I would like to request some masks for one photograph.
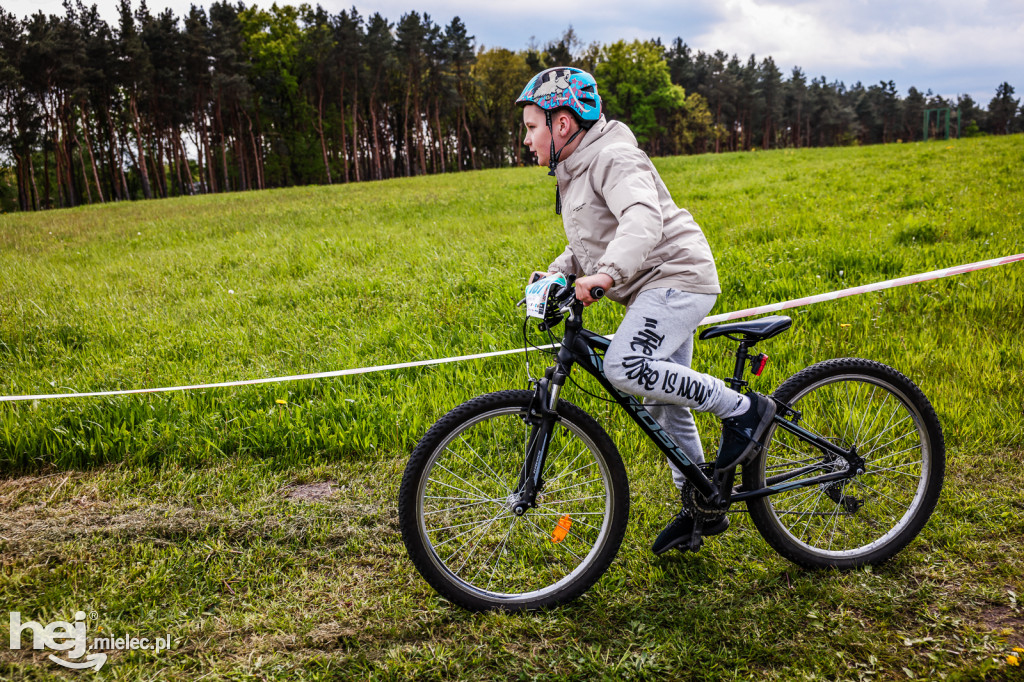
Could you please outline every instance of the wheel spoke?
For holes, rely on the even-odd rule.
[[[480,526],[476,535],[470,543],[466,543],[462,548],[469,548],[469,551],[458,568],[454,570],[455,575],[459,575],[466,564],[475,553],[476,549],[486,534],[497,521],[512,517],[515,518],[510,513],[502,516],[498,516],[485,523]],[[448,559],[453,560],[463,551],[459,549]]]
[[[604,516],[604,514],[595,512],[591,513],[587,513],[574,513],[570,515],[571,517],[573,528],[579,525],[595,531],[599,531],[600,527],[589,524],[579,518],[582,516],[589,516],[591,515]],[[560,518],[566,514],[559,512],[543,512],[538,510],[534,510],[532,516],[556,517]]]
[[[488,555],[484,561],[480,562],[480,566],[470,580],[473,581],[479,576],[480,572],[484,570],[490,561],[491,557],[497,553],[497,557],[491,571],[487,582],[486,587],[489,588],[494,576],[494,571],[497,567],[501,559],[503,550],[508,539],[516,525],[520,517],[513,517],[512,521],[502,540]]]
[[[883,462],[887,459],[901,455],[912,451],[921,449],[921,445],[922,444],[918,443],[907,448],[896,452],[891,453],[882,458],[875,460],[875,463]],[[864,459],[866,460],[869,458],[865,455]],[[869,455],[876,451],[873,451],[867,455]]]
[[[582,562],[583,558],[578,556],[578,555],[567,547],[565,539],[561,542],[557,543],[551,543],[573,556],[577,561]],[[530,518],[526,518],[527,522],[534,526],[545,540],[549,540],[549,533]],[[567,538],[572,536],[571,531]]]
[[[802,460],[795,460],[787,459],[776,452],[771,453],[773,461],[780,460],[782,462],[774,465],[779,467],[791,464],[799,464],[820,459],[820,456],[807,457],[807,453],[801,451],[797,449],[784,440],[776,439],[771,443],[780,445],[800,457],[806,458]]]
[[[441,470],[450,475],[462,483],[468,486],[484,498],[489,498],[490,496],[485,493],[473,484],[467,481],[462,477],[443,466],[439,465],[438,466]]]
[[[431,485],[435,485],[444,486],[465,494],[470,496],[472,493],[449,483],[446,481],[435,479],[428,479],[428,483]],[[481,493],[476,497],[467,499],[478,499],[491,500],[490,496],[485,495]]]
[[[854,436],[854,443],[859,443],[865,420],[867,416],[868,411],[866,408],[861,415],[861,420]],[[873,400],[877,386],[871,386],[871,392],[866,401],[869,406]]]
[[[810,507],[812,509],[816,509],[818,506],[818,502],[824,493],[824,489],[819,489],[814,497]],[[809,515],[805,522],[803,530],[800,535],[801,538],[809,535],[809,531],[811,519]]]
[[[883,468],[872,467],[870,473],[875,475],[886,472],[914,478],[918,480],[922,477],[918,474],[914,474],[898,470],[907,467],[920,467],[922,463],[915,461]]]
[[[584,449],[577,453],[575,457],[563,467],[563,471],[548,479],[549,483],[558,479],[565,475],[574,473],[583,469],[594,466],[590,461],[574,471],[568,471],[569,467],[573,466],[579,459],[587,454],[587,450]],[[549,453],[549,460],[553,460],[557,461],[569,446],[572,442],[568,440],[566,444],[553,459]]]
[[[881,446],[877,446],[876,444],[881,438],[904,422],[913,419],[912,415],[907,414],[907,415],[894,424],[887,424],[886,429],[877,434],[869,444],[868,442],[865,446],[870,448],[869,453],[891,444],[892,441]],[[904,437],[908,434],[916,433],[914,431],[909,431],[902,436],[897,437],[896,440]],[[902,406],[897,404],[893,416],[899,411]]]
[[[799,508],[814,497],[818,491],[817,486],[806,488],[779,496],[779,498],[786,500],[786,506],[795,509]],[[782,502],[777,502],[775,506],[779,507]]]
[[[510,516],[507,512],[506,514],[500,514],[492,518],[489,522],[484,522],[484,525],[479,522],[474,522],[472,528],[447,539],[445,541],[438,543],[431,543],[435,549],[446,545],[463,536],[474,532],[475,531],[479,533],[484,531],[489,524],[502,518]],[[439,529],[434,529],[433,533],[445,529],[441,528]],[[429,535],[432,531],[428,531],[428,537]]]
[[[873,493],[879,497],[898,505],[903,505],[900,501],[887,494],[882,492],[858,479],[854,481],[855,485]]]
[[[453,511],[475,507],[487,504],[501,504],[503,500],[484,500],[476,502],[439,509],[433,509],[428,511],[424,511],[424,516],[426,516],[443,513],[450,513]],[[459,499],[457,498],[434,498],[433,497],[424,499]]]
[[[554,495],[565,491],[580,487],[585,485],[589,485],[602,480],[601,478],[597,478],[556,489],[547,492],[549,494]]]
[[[605,495],[594,495],[591,496],[561,500],[557,501],[561,504],[566,504],[572,502],[579,502],[588,500],[601,499],[605,499]]]
[[[885,407],[891,398],[891,394],[887,391],[886,391],[881,402],[879,403],[872,421],[867,430],[867,433],[875,433],[875,427],[878,422],[879,417],[881,416]]]
[[[474,470],[481,474],[485,478],[489,478],[500,487],[505,488],[507,494],[512,491],[502,482],[500,477],[494,473],[489,464],[476,451],[466,440],[464,435],[461,440],[475,457],[482,464],[487,468],[488,473],[486,474],[472,463],[451,450],[450,451]]]

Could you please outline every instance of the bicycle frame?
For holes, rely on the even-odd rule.
[[[848,464],[845,470],[801,479],[803,474],[820,467],[809,466],[766,481],[769,485],[757,490],[732,489],[734,469],[723,474],[713,469],[710,479],[700,465],[690,460],[638,399],[620,391],[611,384],[604,373],[603,358],[611,340],[582,328],[582,304],[577,302],[570,307],[570,314],[565,321],[565,333],[554,364],[537,383],[534,401],[529,410],[528,420],[533,426],[519,487],[520,497],[517,514],[525,512],[526,507],[533,505],[536,494],[542,484],[541,476],[552,429],[558,417],[556,411],[560,390],[576,364],[591,374],[640,428],[676,466],[702,496],[716,506],[726,508],[733,502],[754,499],[797,488],[844,480],[863,472],[864,462],[857,454],[855,448],[846,450],[798,425],[800,413],[777,400],[778,408],[774,421],[775,427],[784,429],[833,458],[845,460]],[[748,351],[754,342],[741,340],[734,376],[727,381],[737,390],[746,384],[743,378]]]

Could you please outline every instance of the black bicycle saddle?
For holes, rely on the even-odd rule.
[[[699,340],[705,340],[722,336],[738,341],[745,340],[759,342],[773,337],[789,329],[793,321],[788,316],[774,315],[754,320],[729,323],[708,328],[699,334]]]

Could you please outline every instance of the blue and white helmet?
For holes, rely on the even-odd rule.
[[[601,101],[597,91],[597,83],[592,75],[578,68],[560,66],[547,69],[534,76],[526,86],[517,100],[517,105],[534,104],[547,111],[565,107],[573,111],[583,123],[584,127],[588,127],[599,119],[601,112]]]

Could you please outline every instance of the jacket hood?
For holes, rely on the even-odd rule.
[[[627,144],[633,147],[638,147],[637,140],[627,125],[615,120],[608,121],[603,114],[594,125],[584,135],[580,144],[569,157],[559,163],[555,173],[559,179],[568,180],[578,176],[588,168],[598,154],[605,148],[613,144]]]

